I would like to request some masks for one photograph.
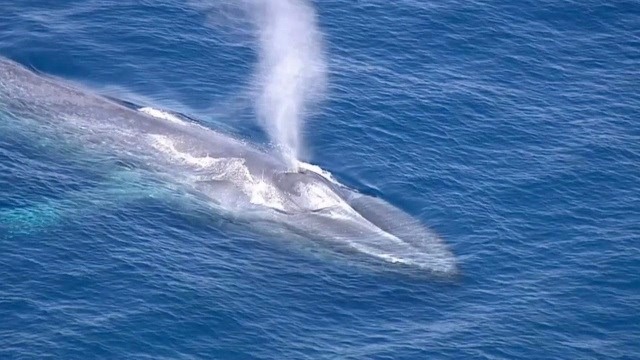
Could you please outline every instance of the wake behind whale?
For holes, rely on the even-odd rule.
[[[151,108],[134,109],[66,82],[37,74],[8,59],[0,58],[0,110],[20,119],[42,131],[58,132],[74,140],[123,159],[132,159],[206,199],[219,214],[269,223],[300,235],[342,248],[347,248],[389,262],[405,264],[441,274],[450,274],[456,271],[455,259],[444,243],[424,226],[399,209],[380,199],[362,194],[341,184],[323,170],[305,163],[299,163],[300,170],[292,171],[281,157],[167,112]]]

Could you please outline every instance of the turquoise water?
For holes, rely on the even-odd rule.
[[[122,159],[34,116],[10,114],[0,105],[0,359],[61,358],[374,359],[475,358],[605,358],[632,359],[640,357],[640,279],[640,225],[640,81],[640,6],[635,2],[490,2],[348,1],[313,1],[326,65],[326,86],[309,107],[301,125],[301,158],[331,172],[341,183],[394,204],[437,232],[455,256],[460,274],[445,279],[292,234],[258,231],[248,224],[219,215],[175,182],[153,174],[142,160]],[[167,0],[156,2],[88,0],[48,2],[36,0],[0,4],[0,54],[49,75],[71,81],[102,95],[190,115],[203,125],[266,147],[272,138],[259,122],[257,68],[262,55],[243,3]]]

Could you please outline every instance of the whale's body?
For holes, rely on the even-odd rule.
[[[162,170],[171,169],[172,178],[210,201],[216,209],[238,216],[278,225],[305,237],[322,240],[361,252],[387,261],[405,264],[444,274],[450,274],[456,271],[455,259],[441,240],[417,221],[397,208],[380,199],[361,194],[341,184],[319,168],[301,162],[299,170],[291,171],[286,162],[278,156],[193,122],[168,113],[150,108],[136,109],[122,102],[92,93],[67,82],[38,74],[11,60],[0,57],[0,111],[8,113],[17,118],[32,122],[42,128],[66,134],[89,146],[99,147],[119,157],[138,160],[142,164]]]

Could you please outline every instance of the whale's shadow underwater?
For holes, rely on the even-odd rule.
[[[458,271],[455,258],[441,239],[418,221],[396,207],[381,199],[363,194],[338,182],[327,172],[315,166],[300,162],[294,170],[279,156],[218,132],[172,113],[151,108],[137,108],[133,104],[98,95],[68,82],[37,73],[11,60],[0,57],[0,110],[42,129],[64,133],[87,146],[97,147],[123,159],[136,159],[209,201],[216,211],[252,222],[268,223],[313,240],[356,251],[391,263],[402,264],[440,275],[452,275]]]

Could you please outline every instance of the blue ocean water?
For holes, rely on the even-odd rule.
[[[264,235],[214,215],[158,179],[141,179],[121,170],[129,165],[15,119],[0,117],[0,359],[60,358],[369,359],[640,358],[640,123],[640,4],[632,1],[505,1],[329,0],[313,2],[324,43],[329,78],[324,100],[312,108],[304,124],[304,159],[331,172],[345,184],[398,206],[437,232],[454,252],[461,274],[448,280],[415,273],[392,264],[332,251],[330,245]],[[24,0],[0,2],[0,54],[47,74],[82,84],[98,93],[188,114],[213,127],[261,145],[269,140],[256,121],[254,81],[258,52],[249,21],[237,3],[220,1]]]

